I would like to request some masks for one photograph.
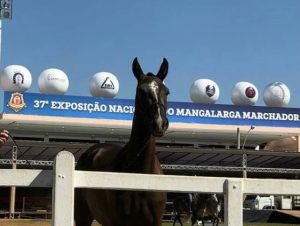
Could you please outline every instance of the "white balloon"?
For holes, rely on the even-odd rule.
[[[290,98],[290,91],[289,89],[284,83],[280,82],[273,82],[265,87],[264,92],[264,96],[263,98],[266,105],[270,107],[285,107],[289,104]]]
[[[38,79],[38,86],[41,93],[48,94],[63,94],[67,92],[69,85],[69,81],[68,77],[62,70],[54,68],[50,68],[43,71],[41,73]]]
[[[23,92],[30,88],[30,87],[32,83],[32,78],[31,74],[27,68],[23,66],[19,65],[9,65],[2,70],[0,77],[0,82],[1,86],[5,91],[16,92]]]
[[[213,81],[209,79],[199,79],[195,81],[194,81],[190,89],[190,97],[192,101],[196,103],[213,104],[218,100],[220,92],[218,85]]]
[[[90,92],[92,96],[97,97],[111,98],[115,97],[118,93],[119,89],[119,82],[116,76],[113,74],[109,72],[100,72],[95,74],[94,74],[90,80],[89,86]]]
[[[232,89],[231,94],[231,99],[234,105],[255,105],[258,99],[259,95],[258,91],[255,85],[251,83],[243,81],[241,82],[236,83]]]

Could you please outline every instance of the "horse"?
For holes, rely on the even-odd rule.
[[[218,225],[220,221],[218,215],[221,210],[221,201],[222,199],[220,195],[218,198],[216,194],[205,194],[195,193],[193,196],[192,205],[191,207],[192,211],[192,215],[191,219],[192,223],[192,226],[196,223],[196,221],[200,219],[202,221],[202,225],[204,226],[205,216],[211,216],[212,218],[212,226],[217,225],[215,226],[219,226]]]
[[[115,144],[96,144],[83,153],[77,162],[76,169],[86,171],[102,171],[132,173],[155,174],[163,174],[163,172],[156,154],[155,138],[164,136],[169,124],[167,117],[167,97],[169,93],[169,89],[164,85],[163,81],[166,77],[168,72],[168,61],[164,58],[156,75],[150,72],[145,75],[136,57],[132,64],[132,70],[137,82],[135,101],[135,111],[133,116],[131,132],[128,142],[122,147]],[[75,189],[75,198],[74,215],[76,226],[90,226],[95,218],[102,226],[131,226],[135,225],[152,226],[161,226],[167,198],[167,192],[137,191],[130,191],[99,189]]]
[[[181,226],[183,226],[181,219],[181,214],[183,213],[187,215],[186,218],[187,219],[191,218],[190,217],[191,209],[191,194],[186,194],[188,195],[180,196],[176,197],[173,201],[173,212],[174,216],[173,221],[173,226],[175,226],[177,221],[178,221]]]

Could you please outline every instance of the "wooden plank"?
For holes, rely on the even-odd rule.
[[[35,170],[29,169],[31,170],[25,169],[0,169],[0,186],[7,187],[15,186],[32,187],[52,187],[52,170]]]

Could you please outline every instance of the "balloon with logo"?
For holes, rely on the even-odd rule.
[[[62,70],[54,68],[50,68],[41,72],[41,73],[38,79],[38,86],[41,93],[48,94],[64,94],[67,92],[69,85],[69,81],[68,77]]]
[[[219,97],[220,92],[219,87],[215,82],[209,79],[198,79],[192,83],[190,90],[190,97],[193,102],[198,103],[208,104],[212,104],[216,103]]]
[[[91,77],[89,85],[90,92],[92,96],[97,97],[111,98],[115,97],[118,93],[119,89],[119,82],[116,76],[113,74],[109,72],[98,72]]]
[[[10,65],[6,67],[1,71],[0,80],[0,84],[3,89],[3,90],[11,92],[24,92],[29,89],[32,83],[32,77],[30,72],[26,67],[19,65]]]
[[[259,95],[258,91],[255,85],[249,82],[242,81],[237,83],[236,83],[232,89],[231,94],[231,99],[233,104],[238,105],[251,105],[249,106],[255,105],[258,99]]]
[[[274,82],[267,85],[264,90],[264,94],[263,98],[266,105],[270,107],[284,107],[288,106],[290,99],[291,96],[289,88],[284,83],[280,82]]]

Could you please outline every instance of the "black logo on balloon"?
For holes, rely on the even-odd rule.
[[[18,72],[16,72],[13,76],[13,83],[19,85],[24,83],[24,78],[23,74],[22,74]]]
[[[102,82],[101,88],[106,89],[114,89],[115,88],[113,83],[109,77],[107,77],[103,83]]]
[[[206,93],[209,97],[213,97],[211,96],[215,95],[215,87],[212,85],[207,85],[206,88]]]
[[[252,87],[248,87],[247,89],[246,87],[245,95],[249,98],[254,98],[256,96],[256,92],[254,88]]]

